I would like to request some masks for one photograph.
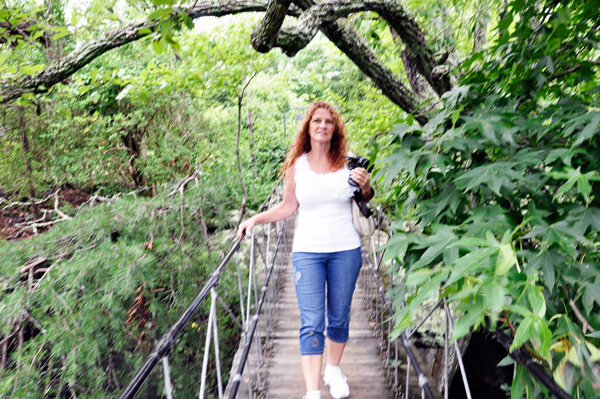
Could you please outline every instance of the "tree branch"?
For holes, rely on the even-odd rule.
[[[276,40],[274,45],[281,48],[289,55],[293,55],[308,44],[318,29],[324,31],[338,20],[356,12],[374,11],[387,21],[390,26],[398,35],[413,55],[413,60],[415,67],[425,78],[440,96],[450,88],[449,79],[440,78],[441,73],[448,73],[448,69],[436,71],[438,76],[434,75],[434,70],[438,65],[434,56],[434,51],[430,47],[423,32],[414,20],[405,10],[399,2],[386,0],[327,0],[317,3],[313,0],[296,0],[293,2],[305,10],[295,28],[285,28],[280,31],[280,35]],[[263,22],[263,24],[271,23],[273,30],[279,21],[273,17]]]
[[[21,77],[16,81],[5,81],[0,84],[0,104],[6,103],[26,93],[44,93],[57,83],[61,82],[84,67],[96,58],[113,49],[138,40],[151,34],[139,31],[145,28],[153,30],[160,22],[155,19],[135,22],[118,29],[105,33],[98,38],[90,41],[60,60],[34,75]],[[189,9],[187,13],[190,18],[194,19],[204,16],[221,16],[245,12],[260,11],[265,11],[267,4],[267,0],[230,0],[226,2],[215,0],[196,1]]]
[[[581,66],[582,65],[578,64],[574,66],[561,73],[556,74],[550,77],[548,81],[552,81],[560,78],[575,72],[581,68]]]
[[[239,225],[243,219],[246,212],[247,197],[247,193],[244,182],[242,169],[241,165],[239,145],[240,144],[241,126],[241,111],[245,92],[251,82],[258,73],[256,70],[253,75],[248,79],[238,96],[238,122],[237,127],[236,148],[237,164],[240,178],[240,182],[243,196],[242,201],[240,207],[240,214],[239,219],[237,224]]]
[[[416,119],[422,124],[427,123],[427,117],[420,114],[418,97],[375,55],[366,42],[353,28],[340,19],[356,12],[375,11],[388,22],[411,52],[411,60],[415,68],[440,96],[450,88],[449,71],[445,65],[440,65],[426,39],[424,34],[415,21],[396,0],[326,0],[318,2],[310,0],[205,0],[197,1],[188,7],[187,15],[191,18],[206,16],[217,16],[256,11],[267,11],[264,19],[255,29],[252,35],[252,43],[260,52],[276,46],[281,48],[286,54],[292,55],[307,45],[319,29],[364,72],[384,94],[405,111],[416,115]],[[3,81],[0,85],[0,103],[6,103],[26,93],[41,93],[67,78],[101,55],[108,51],[149,35],[147,29],[155,29],[159,20],[147,20],[133,23],[106,33],[100,37],[85,44],[80,48],[35,75],[21,77],[14,81]],[[286,14],[301,17],[296,27],[281,27]]]
[[[254,29],[251,35],[251,42],[256,51],[263,53],[270,51],[274,45],[278,34],[291,4],[293,0],[270,0],[264,17]]]

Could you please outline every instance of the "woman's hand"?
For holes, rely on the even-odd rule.
[[[369,179],[370,179],[370,175],[365,168],[359,168],[352,169],[351,174],[352,178],[359,186],[363,194],[370,194],[371,190]]]
[[[256,221],[255,217],[251,217],[251,218],[241,223],[238,229],[238,236],[243,239],[245,235],[251,233],[251,231],[256,224]]]

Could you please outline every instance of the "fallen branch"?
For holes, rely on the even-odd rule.
[[[34,268],[39,265],[44,263],[44,262],[48,261],[48,259],[44,257],[35,257],[28,261],[23,267],[20,271],[21,274],[23,274]]]
[[[2,209],[3,210],[14,207],[21,207],[32,206],[33,204],[38,205],[42,204],[46,202],[54,196],[54,194],[51,195],[44,199],[34,199],[33,201],[25,202],[21,202],[17,201],[11,202],[3,198],[0,198],[0,204],[7,203]]]
[[[60,189],[55,192],[55,199],[54,210],[62,219],[71,220],[72,220],[72,217],[59,210],[58,206],[59,204],[59,193]]]
[[[57,219],[50,221],[41,223],[37,223],[37,221],[29,222],[28,225],[22,227],[22,230],[33,229],[34,233],[37,233],[37,229],[42,227],[46,227],[62,221],[69,220],[67,219],[59,218],[61,219]],[[22,226],[20,223],[18,226]]]
[[[174,189],[168,194],[169,197],[174,195],[179,192],[184,192],[185,188],[190,182],[195,181],[198,177],[198,172],[196,169],[193,174],[189,176],[186,177],[176,184]]]

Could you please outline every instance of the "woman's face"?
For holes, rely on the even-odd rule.
[[[334,124],[332,116],[329,110],[322,108],[317,108],[313,114],[309,124],[309,134],[311,143],[329,143],[332,137],[334,129]]]

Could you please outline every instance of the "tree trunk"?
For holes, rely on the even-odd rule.
[[[251,133],[251,139],[250,146],[251,156],[253,164],[254,178],[258,179],[257,165],[255,153],[254,149],[255,141],[255,133],[253,124],[252,115],[250,110],[248,110],[248,118],[247,123],[248,129]]]
[[[143,186],[145,179],[142,173],[139,169],[136,163],[137,160],[140,159],[141,151],[141,146],[142,142],[141,133],[137,131],[132,130],[128,130],[126,135],[121,138],[130,155],[129,165],[129,172],[132,179],[136,187]]]
[[[488,11],[490,6],[489,2],[480,2],[478,9],[477,18],[475,24],[473,38],[473,53],[477,53],[483,49],[487,42],[487,23],[484,18]]]
[[[31,159],[29,143],[26,130],[24,108],[23,106],[17,106],[20,113],[20,130],[22,142],[22,145],[25,157],[25,163],[28,176],[30,193],[33,215],[35,219],[38,219],[38,211],[36,201],[36,193],[35,189],[33,173],[31,163]]]

